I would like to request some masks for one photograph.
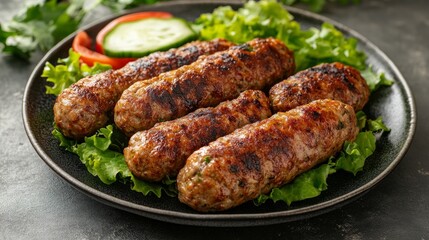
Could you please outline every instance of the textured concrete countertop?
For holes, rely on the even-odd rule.
[[[413,142],[408,152],[392,173],[373,189],[355,201],[333,211],[308,219],[288,223],[257,227],[233,228],[212,228],[177,225],[153,220],[110,207],[92,199],[76,190],[54,173],[40,158],[32,147],[24,131],[22,119],[22,99],[25,86],[32,71],[43,55],[39,53],[33,55],[28,63],[5,56],[0,57],[0,195],[0,239],[429,239],[429,151],[428,147],[429,125],[425,123],[429,118],[429,2],[425,0],[361,0],[362,4],[343,6],[330,5],[321,14],[344,24],[361,33],[381,49],[397,66],[407,81],[415,98],[417,109],[417,127]],[[0,21],[9,20],[23,5],[20,0],[13,0],[0,3]],[[87,22],[102,17],[103,13],[94,13]]]

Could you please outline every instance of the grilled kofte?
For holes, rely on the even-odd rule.
[[[199,109],[183,117],[170,121],[158,123],[152,128],[144,131],[138,132],[131,137],[128,147],[124,149],[124,153],[125,159],[129,168],[136,177],[151,181],[159,181],[166,177],[175,178],[180,169],[184,166],[186,160],[194,151],[216,139],[232,132],[236,129],[248,124],[267,118],[271,116],[269,101],[263,92],[256,90],[247,90],[234,100],[224,102],[213,108],[205,108]]]
[[[272,107],[274,111],[287,111],[296,107],[318,99],[333,99],[338,100],[353,106],[355,111],[361,110],[367,102],[369,97],[370,91],[365,79],[360,74],[360,72],[352,67],[337,62],[329,64],[325,63],[299,72],[285,80],[273,86],[270,90],[269,95]]]
[[[104,126],[108,120],[108,114],[114,107],[122,92],[132,84],[136,82],[148,79],[158,75],[163,72],[169,71],[191,63],[197,60],[199,56],[211,54],[215,52],[225,50],[234,44],[224,40],[212,40],[214,41],[203,42],[197,41],[189,43],[179,48],[170,50],[165,52],[158,52],[142,58],[128,64],[123,68],[116,70],[112,70],[88,77],[83,78],[63,91],[56,100],[54,107],[54,119],[56,124],[65,136],[77,139],[80,139],[93,133],[99,128]]]
[[[124,133],[130,136],[137,131],[149,129],[157,122],[174,119],[185,115],[199,108],[215,106],[221,102],[235,98],[244,90],[253,89],[261,89],[271,86],[278,81],[287,77],[293,73],[295,69],[293,54],[281,41],[273,38],[255,39],[245,44],[232,47],[227,50],[203,57],[191,64],[169,72],[164,73],[150,80],[155,82],[149,85],[142,82],[137,82],[125,90],[115,107],[114,114],[115,123]]]
[[[187,160],[186,165],[180,170],[177,180],[180,201],[199,211],[205,212],[226,210],[267,193],[274,187],[278,187],[289,182],[299,174],[308,170],[327,159],[341,149],[344,142],[354,140],[359,130],[357,126],[355,112],[351,106],[335,100],[316,100],[306,105],[302,105],[287,112],[280,112],[265,120],[244,126],[230,134],[216,140],[194,152]]]

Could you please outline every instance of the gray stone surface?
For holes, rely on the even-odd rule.
[[[186,226],[165,223],[134,215],[102,204],[80,193],[59,177],[42,161],[33,149],[24,131],[21,114],[23,90],[32,70],[43,55],[35,54],[28,63],[5,56],[0,56],[0,239],[429,239],[429,157],[428,144],[429,126],[425,123],[429,118],[429,43],[429,2],[425,0],[363,0],[360,5],[344,6],[330,5],[322,14],[356,30],[378,46],[392,59],[406,79],[414,95],[417,107],[417,128],[413,143],[405,157],[393,172],[377,186],[358,200],[334,211],[309,219],[277,225],[246,228],[209,228]],[[18,0],[0,2],[0,22],[9,19],[23,4]],[[98,12],[87,21],[101,17],[103,12]]]

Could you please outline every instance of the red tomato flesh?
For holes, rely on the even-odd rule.
[[[131,61],[135,61],[135,58],[112,58],[98,52],[93,51],[90,49],[92,41],[91,37],[87,33],[83,31],[78,33],[75,37],[73,41],[72,47],[74,51],[80,54],[80,60],[92,67],[96,62],[104,64],[108,64],[112,66],[113,69],[117,69],[121,68]]]

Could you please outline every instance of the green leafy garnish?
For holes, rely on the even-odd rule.
[[[383,131],[387,132],[390,131],[390,127],[389,129],[384,123],[381,116],[374,120],[368,120],[368,129],[373,132],[378,132]]]
[[[54,128],[52,133],[54,137],[60,141],[60,146],[64,147],[69,151],[78,155],[81,161],[92,175],[98,177],[104,184],[111,184],[118,181],[131,183],[131,189],[135,191],[143,193],[145,195],[152,193],[161,198],[162,191],[170,196],[176,196],[175,181],[167,178],[163,183],[152,183],[143,181],[134,177],[126,165],[123,154],[110,148],[115,145],[113,137],[118,130],[112,125],[108,125],[108,126],[99,130],[95,135],[85,138],[84,142],[81,143],[65,138],[57,128]]]
[[[362,171],[366,158],[373,154],[374,150],[375,152],[376,144],[375,146],[376,139],[373,133],[369,131],[360,132],[354,142],[345,142],[343,148],[338,157],[335,163],[335,167],[337,170],[340,169],[353,173],[355,175],[360,171]]]
[[[45,67],[43,71],[42,76],[48,79],[45,81],[52,83],[52,86],[46,86],[46,94],[52,94],[58,96],[63,90],[79,80],[84,77],[103,72],[111,68],[109,65],[96,63],[94,66],[90,67],[86,64],[80,63],[79,59],[80,55],[71,49],[70,48],[68,57],[58,60],[57,65],[54,65],[48,62],[45,63]]]
[[[275,188],[271,191],[270,195],[261,195],[253,201],[258,205],[263,204],[266,200],[270,199],[275,202],[280,201],[284,201],[289,205],[294,202],[309,198],[317,197],[322,191],[326,190],[328,185],[326,181],[329,174],[330,174],[336,171],[331,165],[331,163],[327,164],[324,164],[320,166],[309,171],[305,172],[298,177],[294,180],[293,184],[287,184],[279,188]]]
[[[306,38],[300,42],[302,42],[302,46],[298,46],[294,49],[295,59],[296,57],[297,70],[301,70],[325,62],[341,62],[350,66],[352,66],[358,69],[364,69],[366,66],[365,62],[366,60],[366,55],[357,49],[357,40],[354,38],[347,38],[331,24],[327,23],[323,23],[320,29],[312,28],[301,33],[300,36],[295,36]]]
[[[116,11],[144,4],[149,4],[161,1],[162,0],[99,0],[93,1],[89,4],[85,4],[85,0],[70,0],[66,1],[54,0],[47,0],[40,3],[31,5],[24,11],[16,15],[7,23],[0,24],[0,52],[22,58],[23,59],[28,59],[34,51],[38,49],[44,52],[50,49],[61,40],[78,29],[82,22],[84,17],[95,8],[101,5]]]
[[[376,139],[374,133],[380,131],[384,131],[389,129],[382,123],[381,118],[374,120],[378,125],[383,127],[372,128],[371,123],[373,120],[367,120],[366,116],[362,111],[357,113],[358,122],[364,122],[365,124],[364,130],[359,133],[353,142],[345,142],[341,151],[335,157],[331,157],[328,162],[306,172],[296,177],[293,181],[278,188],[274,188],[269,195],[262,195],[253,201],[257,205],[264,204],[269,198],[275,202],[282,201],[289,205],[293,202],[315,197],[321,194],[321,192],[327,189],[327,179],[329,175],[334,173],[338,170],[343,170],[351,173],[355,175],[362,170],[366,159],[373,154],[376,148]]]
[[[357,124],[359,129],[361,130],[365,128],[366,126],[367,119],[367,115],[362,111],[358,111],[357,113],[356,111]]]
[[[278,2],[274,0],[264,0],[259,2],[251,1],[247,2],[244,7],[235,11],[231,7],[227,6],[220,7],[214,10],[213,13],[203,14],[195,21],[194,27],[200,34],[200,38],[206,40],[220,37],[238,43],[243,43],[255,38],[261,38],[274,37],[283,41],[294,53],[297,66],[297,70],[302,70],[320,63],[338,61],[355,67],[359,69],[365,69],[365,65],[366,55],[362,52],[357,50],[357,40],[353,38],[347,38],[331,24],[327,23],[322,24],[321,29],[311,28],[307,30],[301,29],[300,24],[293,20],[293,16]]]
[[[372,93],[378,89],[382,86],[391,86],[393,83],[393,81],[386,78],[385,74],[383,73],[376,74],[372,69],[371,67],[367,67],[365,70],[361,71],[362,78],[363,76],[367,82],[369,87]]]
[[[43,3],[33,5],[29,7],[23,12],[13,17],[10,22],[0,25],[0,48],[3,53],[11,54],[25,59],[29,58],[31,54],[38,48],[43,51],[46,51],[54,46],[58,42],[76,30],[85,14],[83,7],[84,1],[78,0],[67,2],[58,2],[55,0],[50,0]]]
[[[242,8],[235,10],[228,6],[220,7],[214,10],[213,13],[202,14],[193,24],[194,29],[199,32],[200,39],[205,40],[217,38],[224,38],[236,43],[243,43],[255,38],[261,38],[274,37],[283,41],[294,53],[297,71],[305,69],[321,63],[332,62],[341,62],[347,65],[355,67],[363,73],[365,77],[369,76],[368,83],[372,90],[377,88],[381,85],[391,85],[391,81],[387,80],[383,74],[376,75],[366,64],[367,55],[358,49],[356,38],[348,38],[331,24],[327,23],[323,23],[320,28],[301,29],[300,24],[293,20],[293,16],[283,7],[283,5],[275,0],[263,0],[258,2],[252,1],[247,2]]]

